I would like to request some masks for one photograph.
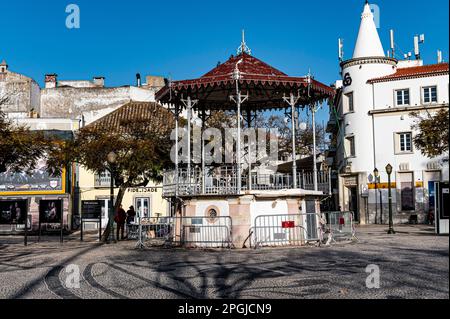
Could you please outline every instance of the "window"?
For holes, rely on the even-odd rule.
[[[435,86],[430,86],[432,87],[427,87],[423,88],[423,102],[427,104],[432,103],[437,103],[437,87]]]
[[[410,98],[409,89],[404,89],[395,91],[396,93],[396,98],[397,106],[411,105],[410,104]]]
[[[401,205],[402,211],[411,211],[415,210],[414,189],[413,180],[413,174],[411,173],[400,173],[399,180],[400,178],[401,198]]]
[[[400,133],[399,136],[399,143],[400,143],[399,147],[399,151],[402,152],[412,152],[412,134],[410,133]]]
[[[346,97],[347,102],[347,106],[346,108],[347,112],[354,112],[354,97],[353,92],[345,95]]]
[[[347,155],[348,157],[352,157],[356,156],[355,139],[354,135],[349,137],[346,137],[346,149]]]
[[[150,198],[146,197],[142,198],[137,198],[135,199],[136,209],[138,216],[138,217],[143,218],[151,218],[152,216],[150,201]]]

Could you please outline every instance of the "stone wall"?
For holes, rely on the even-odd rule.
[[[51,117],[70,118],[72,119],[79,118],[84,115],[91,119],[95,119],[104,115],[105,110],[112,111],[125,104],[131,101],[146,102],[154,101],[154,93],[150,91],[134,87],[126,86],[125,87],[107,88],[100,87],[90,88],[80,88],[66,87],[48,88],[41,90],[41,117]]]
[[[32,79],[22,75],[8,71],[0,73],[0,98],[8,97],[8,101],[1,106],[3,112],[17,112],[15,113],[23,112],[27,113],[33,110],[39,113],[40,107],[40,99],[39,95],[40,89],[38,84]]]

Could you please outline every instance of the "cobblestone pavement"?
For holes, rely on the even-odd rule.
[[[358,228],[358,242],[353,244],[306,248],[217,251],[150,249],[143,251],[134,249],[135,242],[123,242],[111,245],[102,245],[94,243],[81,243],[74,237],[62,245],[54,237],[38,244],[31,238],[29,247],[23,246],[21,237],[0,237],[0,298],[66,298],[70,299],[87,298],[91,299],[130,298],[158,299],[163,298],[312,298],[377,298],[432,298],[449,299],[449,238],[434,236],[432,228],[424,226],[397,226],[397,236],[386,235],[386,227],[370,226]],[[367,289],[366,284],[366,268],[370,263],[379,266],[381,274],[381,289]],[[67,265],[77,265],[80,270],[80,288],[67,288]]]

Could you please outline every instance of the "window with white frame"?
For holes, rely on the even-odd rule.
[[[396,104],[397,106],[401,106],[410,105],[410,94],[409,89],[403,89],[399,90],[396,90],[395,92],[396,100]]]
[[[404,132],[402,133],[397,133],[396,140],[396,153],[410,153],[413,151],[412,138],[412,133],[410,132]]]
[[[345,94],[346,100],[346,112],[354,112],[354,95],[352,91],[351,93]]]
[[[346,149],[347,157],[355,157],[356,155],[355,137],[353,136],[350,136],[346,137],[346,143],[345,147]]]
[[[435,86],[431,86],[429,87],[425,87],[422,89],[423,97],[423,101],[425,104],[436,103],[437,103],[438,99],[437,98],[437,87]]]

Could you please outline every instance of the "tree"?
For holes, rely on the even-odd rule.
[[[45,155],[51,140],[44,136],[43,132],[32,131],[23,126],[13,124],[1,110],[1,106],[7,103],[8,98],[4,96],[0,98],[0,173],[4,173],[8,171],[15,172],[29,172],[35,168],[37,161]]]
[[[285,158],[292,155],[292,133],[290,121],[286,121],[286,117],[280,114],[257,112],[252,122],[252,126],[269,130],[274,129],[278,130],[279,154],[279,158]],[[312,125],[308,125],[306,130],[296,130],[296,151],[298,155],[307,156],[311,156],[313,152],[313,134]],[[207,122],[207,127],[212,127],[221,129],[230,127],[236,127],[236,116],[235,112],[228,112],[219,111],[212,113]],[[316,122],[316,145],[318,150],[320,150],[320,146],[325,144],[325,132],[324,127],[320,124]]]
[[[426,117],[419,113],[411,113],[411,116],[416,119],[415,123],[411,128],[415,130],[419,130],[413,139],[415,145],[425,157],[433,158],[449,152],[449,109],[445,108],[440,110],[434,114],[427,113]]]
[[[58,167],[67,166],[71,163],[76,163],[97,174],[109,171],[119,191],[115,202],[114,211],[117,211],[128,188],[146,187],[150,181],[161,181],[163,170],[173,165],[170,159],[170,152],[172,145],[170,138],[171,130],[175,127],[173,115],[168,111],[155,103],[129,103],[120,109],[82,129],[77,133],[73,141],[58,145],[52,149],[49,158],[49,167]],[[117,156],[116,162],[111,166],[107,161],[107,156],[113,151]],[[103,235],[104,240],[108,239],[109,231],[108,227]]]

